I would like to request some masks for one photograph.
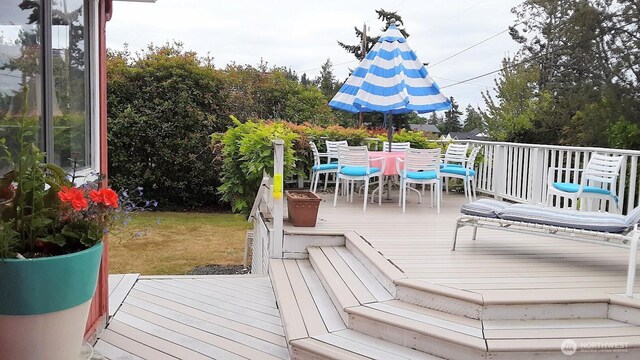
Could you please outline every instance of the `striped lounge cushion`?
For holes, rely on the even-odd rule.
[[[540,206],[540,205],[515,204],[502,210],[497,214],[500,219],[563,227],[613,233],[622,233],[629,229],[628,218],[622,215],[606,213],[581,211]]]
[[[512,204],[504,202],[490,199],[481,199],[476,201],[462,205],[461,209],[461,213],[468,215],[484,217],[493,218],[498,218],[497,214],[502,210],[508,208]]]

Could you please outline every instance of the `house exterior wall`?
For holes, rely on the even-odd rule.
[[[99,90],[97,96],[93,98],[99,101],[97,105],[99,116],[99,171],[108,179],[107,135],[106,96],[106,22],[111,18],[112,0],[95,0],[99,2],[97,8],[98,16],[98,31],[97,35],[98,45],[98,71],[93,73],[98,75],[98,81],[94,82]],[[104,238],[104,248],[97,288],[91,305],[85,335],[85,339],[92,344],[97,335],[106,325],[108,314],[108,255],[109,243],[108,238]]]

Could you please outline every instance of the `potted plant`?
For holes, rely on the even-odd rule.
[[[79,358],[90,304],[95,291],[103,248],[102,239],[114,219],[119,197],[114,191],[95,182],[86,183],[79,187],[74,184],[74,176],[68,176],[60,167],[46,163],[44,154],[31,141],[37,134],[19,123],[19,140],[20,154],[14,159],[3,142],[0,147],[6,153],[2,160],[11,169],[0,178],[0,280],[0,357],[10,359],[31,359],[66,360]]]
[[[308,190],[289,190],[285,191],[287,202],[288,216],[289,220],[294,226],[305,227],[313,227],[316,225],[318,209],[321,199],[314,193]]]

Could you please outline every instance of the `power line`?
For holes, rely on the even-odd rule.
[[[432,76],[431,77],[435,79],[439,79],[454,82],[459,82],[459,80],[451,79],[443,77],[430,75]],[[474,83],[468,82],[467,84],[479,87],[486,88],[488,88],[492,86],[489,86],[484,84]]]
[[[422,35],[446,23],[464,13],[468,11],[482,3],[487,0],[480,0],[480,1],[459,12],[428,28],[424,31],[420,33],[411,36],[415,37]]]
[[[562,51],[568,49],[573,45],[580,44],[591,41],[599,37],[603,36],[607,36],[610,32],[615,30],[619,30],[629,25],[636,24],[632,21],[608,30],[608,33],[604,34],[597,34],[589,38],[583,40],[575,44],[568,45],[555,49],[550,52],[530,57],[522,60],[518,62],[501,67],[498,69],[457,82],[453,84],[447,85],[440,88],[443,89],[451,87],[465,83],[487,76],[501,71],[506,69],[526,63],[547,56],[556,52]]]
[[[508,28],[490,37],[470,46],[446,58],[437,62],[434,64],[428,66],[429,69],[448,60],[469,50],[490,40],[510,30]]]
[[[332,67],[335,67],[345,65],[351,63],[361,61],[356,59],[357,60],[351,60],[335,64],[332,65]],[[302,69],[301,73],[305,73],[309,71],[313,71],[322,69],[322,67],[316,67],[318,68],[314,68],[303,70]]]

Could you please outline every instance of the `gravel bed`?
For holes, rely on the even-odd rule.
[[[198,266],[188,273],[188,275],[242,275],[251,273],[251,266],[245,267],[242,265],[217,265],[213,264],[213,265]]]

